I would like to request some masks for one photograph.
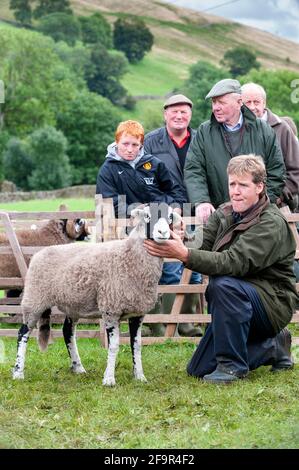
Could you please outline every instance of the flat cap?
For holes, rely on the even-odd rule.
[[[215,84],[210,91],[206,96],[205,99],[216,97],[231,93],[236,93],[241,94],[241,86],[238,80],[232,79],[223,79]]]
[[[164,105],[164,109],[168,108],[167,107],[179,104],[186,104],[190,106],[192,109],[193,103],[193,102],[183,94],[177,94],[171,96],[165,101]]]

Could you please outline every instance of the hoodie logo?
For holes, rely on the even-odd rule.
[[[146,170],[150,170],[152,168],[152,164],[150,162],[146,162],[143,164],[143,168]]]
[[[124,170],[120,171],[118,171],[118,174],[121,175],[122,174]]]
[[[154,177],[149,177],[151,178],[144,178],[145,183],[148,185],[153,185],[154,183]]]

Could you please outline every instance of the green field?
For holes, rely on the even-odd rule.
[[[135,109],[131,111],[123,110],[121,114],[123,120],[131,119],[139,121],[143,126],[146,133],[154,129],[154,128],[163,126],[164,122],[163,117],[163,104],[165,100],[151,100],[146,99],[142,100],[137,101]]]
[[[163,96],[173,90],[181,87],[184,81],[188,76],[188,66],[179,61],[168,58],[164,55],[153,52],[145,56],[143,60],[137,64],[130,64],[128,73],[123,77],[122,82],[123,86],[128,90],[129,94],[136,95],[150,95]]]
[[[60,204],[66,204],[69,210],[79,210],[95,210],[94,198],[76,198],[78,199],[70,198],[60,198],[58,199],[52,199],[36,200],[22,201],[6,203],[0,203],[0,210],[9,211],[55,211],[59,209]]]
[[[174,91],[180,92],[183,85],[184,81],[188,76],[188,66],[159,54],[153,51],[149,54],[138,64],[130,64],[128,73],[122,79],[122,84],[132,96],[138,96],[135,109],[131,111],[122,110],[122,119],[134,119],[140,121],[143,125],[146,132],[163,125],[163,105],[166,95]],[[142,99],[145,95],[149,99]]]
[[[106,352],[95,339],[78,339],[78,346],[87,374],[74,376],[70,371],[66,349],[62,339],[56,340],[45,354],[39,353],[35,339],[29,340],[25,381],[12,381],[11,370],[15,360],[16,348],[16,339],[0,339],[1,360],[0,369],[0,448],[20,449],[62,449],[211,449],[298,449],[299,437],[298,414],[298,386],[299,370],[297,365],[293,371],[271,374],[266,366],[251,373],[248,378],[230,386],[213,386],[187,376],[186,367],[195,347],[191,343],[176,344],[169,341],[162,345],[144,346],[143,351],[144,372],[148,380],[146,384],[136,382],[132,377],[132,364],[130,346],[121,346],[116,371],[117,386],[113,388],[105,388],[101,383],[106,363]]]

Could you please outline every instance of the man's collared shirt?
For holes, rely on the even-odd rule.
[[[243,124],[243,116],[242,112],[240,112],[240,116],[238,121],[236,125],[232,126],[226,125],[228,124],[223,123],[223,125],[226,131],[231,132],[237,131],[237,130],[241,129],[241,128]]]
[[[170,139],[172,140],[176,147],[180,148],[184,147],[184,146],[188,140],[190,136],[191,135],[189,130],[187,128],[187,133],[183,140],[178,143],[175,139],[174,135],[173,135],[168,132]]]
[[[267,121],[268,119],[268,115],[267,110],[265,110],[263,116],[262,115],[261,119]]]

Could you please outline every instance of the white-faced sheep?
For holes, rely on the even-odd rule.
[[[56,306],[67,315],[62,330],[71,361],[71,370],[76,373],[85,373],[78,353],[75,334],[78,317],[103,317],[108,339],[108,358],[103,380],[103,384],[109,386],[115,385],[115,364],[119,346],[119,328],[121,320],[128,318],[133,362],[134,377],[141,381],[146,381],[143,371],[141,357],[141,327],[144,315],[154,307],[157,299],[157,287],[161,275],[163,260],[148,254],[143,245],[143,240],[148,237],[160,243],[170,238],[169,224],[176,224],[181,220],[180,216],[162,204],[167,212],[162,216],[160,206],[158,212],[153,206],[135,209],[131,214],[137,223],[127,239],[95,244],[90,244],[48,247],[35,254],[32,260],[26,277],[22,308],[24,322],[19,331],[17,358],[13,373],[14,379],[24,378],[25,355],[28,338],[39,321],[39,343],[41,349],[46,349],[49,333],[49,308]]]

